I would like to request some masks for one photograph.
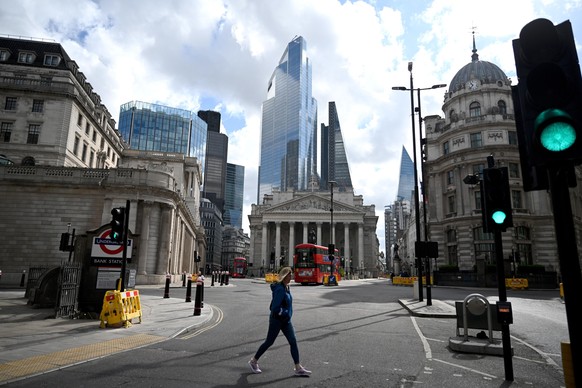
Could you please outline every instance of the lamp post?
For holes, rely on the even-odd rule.
[[[410,89],[402,86],[392,87],[392,90],[410,91],[411,107],[411,120],[412,126],[413,148],[414,180],[414,193],[415,213],[416,239],[417,243],[421,241],[420,221],[419,191],[418,186],[418,168],[416,146],[416,136],[414,114],[417,110],[419,114],[419,132],[421,143],[423,142],[422,133],[422,120],[420,104],[420,91],[440,88],[446,86],[446,84],[438,84],[428,88],[414,88],[412,72],[413,62],[408,62],[408,70],[410,73]],[[415,244],[415,250],[416,260],[418,271],[419,301],[423,301],[423,296],[422,263],[420,253],[416,247],[420,244]],[[421,165],[423,184],[423,195],[424,239],[427,240],[428,236],[428,231],[427,227],[425,197],[424,164],[421,159]],[[427,304],[431,305],[430,282],[430,267],[427,266]],[[416,109],[414,108],[414,90],[417,90],[419,107]]]

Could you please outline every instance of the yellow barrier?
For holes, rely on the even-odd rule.
[[[563,300],[564,298],[564,296],[563,283],[559,283],[559,294],[561,299]]]
[[[413,277],[409,277],[395,276],[392,281],[392,284],[396,285],[413,286],[413,283],[419,279],[415,276]],[[423,276],[423,284],[425,284],[426,278],[427,277]],[[431,275],[430,280],[432,286],[433,284],[433,278]]]
[[[121,292],[117,290],[113,290],[111,291],[107,291],[104,297],[102,309],[100,316],[100,328],[104,328],[107,326],[119,325],[120,324],[127,328],[132,325],[131,320],[138,317],[141,324],[142,313],[140,299],[138,290],[125,291]]]
[[[524,289],[528,288],[529,284],[528,283],[528,279],[522,278],[507,278],[505,279],[506,287],[513,289]]]
[[[279,276],[275,273],[267,273],[265,276],[265,281],[268,283],[273,283],[277,281],[278,277]]]

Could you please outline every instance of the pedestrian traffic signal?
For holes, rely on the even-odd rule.
[[[123,241],[124,230],[125,226],[125,207],[120,207],[118,208],[114,208],[111,210],[112,218],[110,225],[111,227],[111,239],[115,241],[119,242]]]
[[[520,156],[530,167],[561,166],[571,166],[582,163],[582,80],[571,23],[567,21],[555,26],[548,19],[537,19],[524,26],[518,38],[513,41],[513,47],[518,81],[517,96],[514,100],[514,107],[521,110],[522,122],[518,127],[518,139],[525,144],[520,144]]]
[[[483,170],[482,189],[482,202],[483,226],[486,233],[491,233],[496,230],[505,231],[507,227],[513,227],[512,210],[507,166],[500,168],[488,168]]]

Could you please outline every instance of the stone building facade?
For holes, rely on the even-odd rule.
[[[481,209],[481,193],[479,184],[466,184],[463,179],[469,175],[481,176],[483,169],[488,167],[487,156],[493,156],[496,167],[508,167],[513,213],[513,227],[502,233],[503,257],[507,268],[515,270],[522,266],[540,265],[550,272],[559,271],[559,267],[553,213],[549,194],[545,190],[524,192],[510,80],[495,64],[480,60],[474,45],[472,60],[454,76],[445,95],[443,107],[444,117],[430,116],[424,118],[427,142],[425,170],[427,186],[428,240],[439,242],[439,257],[436,266],[456,266],[461,270],[472,271],[480,260],[486,264],[495,264],[494,235],[483,233]],[[572,206],[579,238],[582,195],[579,186],[571,190]],[[414,256],[412,237],[403,255],[410,261]],[[417,215],[412,214],[411,226]]]
[[[365,206],[362,197],[349,192],[333,192],[333,227],[331,227],[331,193],[323,191],[303,192],[290,191],[284,192],[275,191],[270,195],[265,195],[261,205],[253,204],[249,219],[251,234],[249,263],[252,263],[253,271],[274,269],[282,265],[293,265],[293,256],[296,244],[307,243],[309,231],[314,230],[317,245],[326,246],[333,241],[341,256],[350,260],[348,272],[358,276],[375,276],[378,272],[378,261],[379,244],[376,234],[376,229],[378,218],[375,213],[375,205]]]

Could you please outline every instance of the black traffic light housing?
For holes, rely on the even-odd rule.
[[[507,227],[512,227],[513,223],[508,171],[508,167],[500,167],[498,168],[489,168],[483,169],[483,178],[481,182],[481,188],[483,224],[484,232],[491,233],[496,230],[505,231]]]
[[[582,163],[582,79],[571,24],[568,20],[555,26],[548,19],[537,19],[524,26],[518,39],[513,40],[513,46],[517,76],[519,81],[514,94],[514,107],[520,118],[517,127],[522,166],[530,167],[523,173],[532,179],[533,185],[525,188],[534,190],[546,188],[544,167],[553,166],[571,166]]]
[[[111,228],[111,233],[110,235],[111,239],[117,242],[122,242],[124,237],[125,221],[125,207],[119,207],[111,209],[112,219],[110,224]]]

